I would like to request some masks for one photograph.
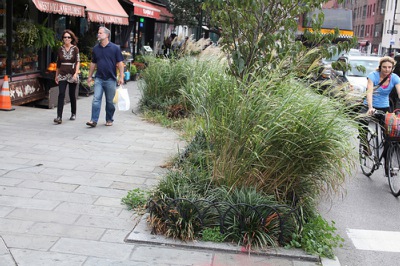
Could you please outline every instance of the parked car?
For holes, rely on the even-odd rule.
[[[361,52],[357,49],[351,49],[348,51],[343,51],[340,53],[337,52],[332,54],[332,56],[327,58],[324,58],[321,60],[322,68],[319,75],[318,80],[327,80],[333,78],[331,77],[332,71],[332,62],[336,62],[341,56],[349,56],[347,55],[356,56],[362,56]],[[330,48],[331,52],[334,48]]]
[[[360,50],[356,49],[350,49],[348,53],[348,55],[355,56],[362,56],[362,52],[361,54]]]
[[[339,69],[335,66],[335,71],[337,75],[342,77],[351,85],[352,89],[361,93],[365,93],[367,86],[367,77],[371,72],[376,70],[379,65],[380,57],[370,56],[354,56],[349,55],[345,56],[342,56],[338,58],[337,62],[341,62],[346,65],[346,69]]]
[[[364,97],[366,92],[367,86],[367,77],[369,74],[377,69],[379,65],[380,57],[370,56],[355,56],[347,55],[339,57],[335,64],[333,62],[333,69],[335,78],[341,83],[348,84],[348,93],[351,97],[357,101],[361,101]]]

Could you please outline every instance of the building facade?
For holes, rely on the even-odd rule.
[[[162,41],[173,21],[172,16],[162,4],[158,5],[137,0],[6,0],[0,0],[0,79],[7,75],[10,81],[10,96],[13,105],[20,105],[44,99],[48,99],[51,87],[57,87],[54,83],[54,71],[50,64],[56,61],[55,53],[61,44],[61,37],[63,30],[70,29],[78,36],[79,40],[78,46],[81,52],[90,57],[92,47],[96,44],[98,26],[107,26],[111,31],[111,41],[119,45],[123,51],[128,51],[133,53],[141,51],[143,46],[154,48]],[[55,42],[52,46],[45,42],[42,34],[50,34],[45,38],[54,38]],[[51,32],[44,30],[51,28]]]

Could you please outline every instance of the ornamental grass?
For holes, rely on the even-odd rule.
[[[316,64],[306,56],[300,54],[299,57],[280,60],[286,65],[273,64],[273,69],[261,69],[245,78],[243,83],[227,73],[227,61],[221,61],[218,57],[199,60],[192,58],[170,59],[158,59],[150,62],[143,75],[141,108],[153,108],[166,111],[171,104],[180,104],[186,107],[191,116],[196,118],[196,128],[191,130],[199,134],[188,146],[187,153],[179,155],[174,167],[159,184],[153,193],[153,199],[180,198],[195,200],[229,201],[235,204],[247,203],[245,195],[256,195],[260,202],[270,202],[270,204],[284,204],[300,210],[305,219],[316,212],[316,203],[321,195],[331,195],[339,191],[347,176],[354,168],[357,156],[352,142],[356,126],[349,113],[349,107],[340,100],[336,100],[317,93],[306,79]],[[269,226],[261,227],[257,226],[258,218],[250,215],[245,230],[233,215],[225,235],[226,239],[250,247],[255,246],[259,247],[276,245],[279,231],[274,213],[265,213],[265,218]],[[179,215],[168,221],[161,213],[152,217],[151,224],[167,235],[188,240],[197,238],[203,229],[199,224],[194,212],[188,211],[192,215],[186,220]],[[293,232],[284,232],[285,237],[300,229],[294,218],[288,218],[288,227]],[[243,213],[249,213],[244,207]],[[196,144],[201,138],[201,145]]]

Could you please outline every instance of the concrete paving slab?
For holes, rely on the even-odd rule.
[[[10,266],[17,265],[12,256],[2,237],[0,237],[0,265]]]
[[[55,252],[43,251],[39,251],[27,249],[11,249],[11,252],[18,266],[48,266],[46,265],[53,266],[81,266],[87,258],[87,256],[82,255],[68,254]]]
[[[141,262],[145,262],[149,263],[154,262],[167,264],[174,265],[211,265],[213,257],[212,252],[191,250],[180,249],[176,249],[169,247],[138,246],[134,251],[130,257],[130,259],[138,263]]]
[[[51,249],[51,251],[56,252],[71,254],[76,254],[95,257],[112,259],[115,260],[126,260],[130,255],[134,249],[134,245],[121,244],[117,243],[110,243],[97,241],[77,239],[67,238],[61,238]]]
[[[82,239],[99,240],[104,233],[106,229],[97,227],[95,228],[90,226],[90,224],[86,224],[85,226],[74,225],[70,225],[57,223],[36,223],[26,232],[34,235],[44,235],[49,236],[64,237]]]
[[[59,203],[58,201],[49,200],[41,199],[35,199],[22,197],[12,196],[0,196],[0,206],[5,206],[23,208],[30,208],[35,209],[50,210],[55,208]]]
[[[35,235],[25,234],[9,234],[5,233],[4,235],[2,232],[2,236],[5,242],[9,248],[27,249],[34,250],[48,251],[55,243],[59,238],[60,237],[50,236]]]
[[[30,221],[37,222],[46,222],[66,224],[72,224],[78,219],[79,215],[60,211],[52,211],[46,210],[30,209],[18,208],[11,212],[6,218],[9,219],[14,219]]]

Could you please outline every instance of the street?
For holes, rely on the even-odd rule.
[[[331,201],[327,200],[321,203],[319,207],[321,215],[328,221],[335,220],[337,231],[345,240],[343,247],[335,250],[335,254],[340,262],[341,266],[378,266],[376,265],[385,266],[399,265],[400,253],[400,198],[396,198],[391,194],[387,179],[384,175],[383,167],[379,169],[369,178],[364,176],[358,166],[355,170],[353,176],[348,178],[344,187],[345,191],[342,195],[334,197]]]

